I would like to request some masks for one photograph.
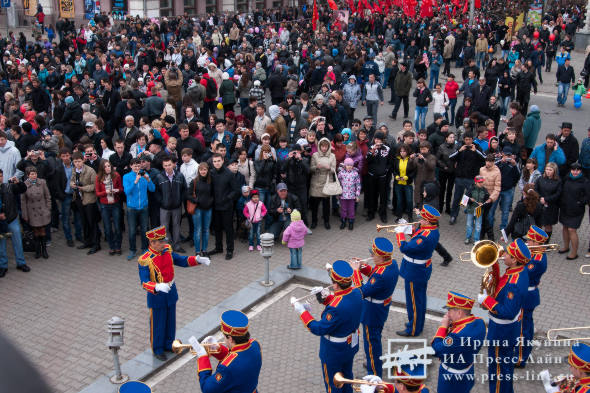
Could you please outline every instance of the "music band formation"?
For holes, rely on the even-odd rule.
[[[488,345],[488,377],[490,393],[512,393],[514,368],[524,368],[531,352],[534,329],[533,311],[540,304],[539,283],[547,267],[548,234],[533,224],[524,239],[515,239],[505,248],[489,240],[478,242],[469,253],[469,260],[480,267],[488,268],[482,279],[481,291],[475,299],[453,290],[448,292],[445,314],[430,344],[440,360],[437,388],[431,390],[426,386],[424,365],[394,367],[395,380],[391,384],[382,380],[382,330],[387,320],[394,290],[400,275],[404,282],[408,321],[398,335],[410,337],[421,336],[426,315],[427,287],[432,271],[432,255],[439,241],[438,221],[441,214],[428,204],[417,212],[419,222],[387,226],[389,232],[395,232],[395,241],[402,255],[401,265],[392,258],[394,244],[386,238],[378,237],[373,240],[369,259],[338,260],[325,265],[333,285],[325,288],[315,286],[308,295],[298,299],[291,297],[291,304],[305,326],[313,335],[320,336],[319,355],[323,381],[327,393],[350,393],[355,388],[363,393],[423,392],[456,393],[470,392],[474,385],[474,360],[485,340]],[[250,337],[248,317],[240,311],[230,310],[221,315],[220,329],[225,338],[222,344],[210,335],[200,342],[193,337],[184,345],[175,339],[175,307],[178,297],[174,276],[174,265],[184,267],[211,264],[208,258],[197,256],[181,256],[173,252],[167,243],[165,226],[146,232],[150,248],[138,260],[140,281],[147,294],[147,303],[150,313],[150,339],[154,356],[162,361],[166,359],[165,351],[178,352],[189,347],[197,359],[197,370],[201,390],[205,393],[216,392],[249,393],[256,392],[262,361],[261,345]],[[568,357],[570,377],[545,386],[547,392],[590,393],[590,345],[575,342]],[[361,334],[366,360],[367,375],[360,379],[353,379],[353,362],[360,346]],[[488,312],[489,322],[487,327],[482,319],[471,314],[476,302]],[[315,299],[325,307],[319,319],[314,318],[308,300]],[[215,357],[219,362],[214,371],[209,356]],[[500,270],[500,260],[506,267],[504,274]]]

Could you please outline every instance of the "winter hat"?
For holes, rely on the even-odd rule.
[[[536,105],[531,105],[530,108],[529,112],[540,112],[540,110],[538,106]]]
[[[225,80],[229,80],[229,78],[230,78],[228,73],[226,72],[225,71],[222,75],[222,79]]]
[[[255,87],[259,87],[261,84],[262,83],[258,80],[256,80],[255,82],[254,80],[254,85]]]
[[[194,79],[190,79],[188,82],[188,86],[189,88],[193,86],[195,84],[195,80]]]
[[[71,96],[67,96],[65,99],[65,103],[67,104],[71,104],[74,103],[74,98]]]
[[[272,121],[274,121],[280,114],[280,110],[278,105],[271,105],[269,108],[269,113]]]
[[[354,166],[354,162],[353,159],[349,158],[346,158],[343,163],[344,163],[345,166]]]
[[[301,213],[296,209],[294,209],[290,215],[291,219],[292,222],[301,220]]]

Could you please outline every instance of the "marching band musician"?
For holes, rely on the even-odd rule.
[[[201,390],[204,393],[256,393],[258,381],[262,363],[262,354],[260,345],[258,341],[250,338],[248,317],[240,311],[234,310],[228,310],[221,315],[221,331],[224,335],[227,346],[216,343],[214,338],[210,336],[205,338],[202,342],[209,345],[209,353],[219,361],[214,374],[213,373],[209,355],[203,346],[194,337],[190,337],[189,342],[198,356],[197,368]]]
[[[515,353],[521,326],[520,320],[523,301],[529,285],[528,272],[523,266],[532,258],[530,252],[523,240],[519,238],[509,244],[506,251],[503,255],[504,263],[507,267],[505,274],[499,278],[494,294],[487,294],[485,289],[478,296],[478,302],[489,311],[489,319],[487,339],[490,343],[488,350],[489,363],[488,368],[490,393],[513,393],[513,377]],[[493,266],[495,274],[499,276],[499,268],[497,262]]]
[[[361,265],[353,259],[352,265],[356,276],[359,272],[368,277],[367,282],[363,284],[361,279],[359,288],[363,297],[363,307],[361,317],[364,335],[364,346],[367,362],[367,369],[370,374],[382,376],[382,362],[380,358],[382,354],[381,334],[388,316],[391,300],[398,278],[399,272],[397,262],[392,259],[393,245],[387,238],[379,237],[373,241],[371,252],[375,267],[365,264]]]
[[[532,258],[526,265],[528,271],[529,281],[528,290],[523,300],[523,311],[522,326],[519,344],[519,362],[514,366],[520,368],[525,367],[527,359],[532,351],[532,347],[531,343],[534,333],[534,325],[533,314],[534,310],[540,303],[540,296],[538,287],[541,277],[547,269],[547,256],[542,250],[531,252]],[[541,245],[547,241],[548,237],[547,233],[533,224],[529,229],[526,236],[528,246],[537,246]]]
[[[574,388],[571,391],[565,390],[560,393],[590,393],[590,345],[583,343],[577,343],[572,346],[568,359],[568,362],[570,366],[570,371],[576,381]]]
[[[394,367],[394,374],[397,379],[392,383],[384,383],[380,377],[373,375],[368,375],[362,378],[364,380],[373,383],[378,383],[383,385],[386,389],[384,393],[429,393],[429,389],[424,385],[425,369],[425,365],[415,365],[413,369],[408,365],[401,365],[401,371],[399,371],[397,367]],[[360,388],[361,393],[375,393],[378,386],[362,384]]]
[[[406,329],[396,332],[401,336],[419,336],[423,329],[426,311],[426,294],[428,281],[432,272],[432,264],[431,260],[432,254],[438,243],[440,234],[436,224],[440,218],[440,213],[432,206],[425,204],[419,212],[420,219],[419,226],[410,239],[406,240],[403,227],[395,227],[397,241],[403,257],[400,273],[405,281],[406,307],[409,321],[406,325]]]
[[[486,327],[484,321],[480,318],[472,315],[471,311],[475,301],[464,295],[450,291],[447,298],[446,308],[448,309],[433,339],[432,346],[435,351],[435,355],[440,359],[437,393],[465,393],[470,392],[474,385],[474,358],[480,349],[486,334]]]
[[[354,357],[358,350],[358,329],[360,324],[362,305],[362,296],[359,289],[352,286],[353,269],[347,261],[338,260],[333,263],[329,273],[333,284],[334,294],[330,297],[329,302],[323,312],[321,320],[317,321],[305,307],[292,296],[291,301],[294,308],[299,314],[302,321],[312,334],[321,336],[319,354],[322,365],[322,371],[326,391],[332,393],[351,393],[352,389],[348,384],[339,389],[333,384],[334,373],[341,372],[347,378],[353,378],[352,370]]]
[[[160,226],[145,233],[150,243],[148,250],[138,258],[139,277],[143,288],[147,293],[147,305],[150,310],[150,333],[151,345],[154,356],[160,360],[167,360],[164,351],[171,351],[172,343],[175,337],[176,319],[176,303],[179,299],[174,278],[174,265],[184,267],[195,266],[201,264],[210,265],[209,258],[198,256],[182,256],[172,251],[170,245],[166,243],[166,226]]]

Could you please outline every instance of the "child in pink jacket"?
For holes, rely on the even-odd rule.
[[[244,205],[243,213],[247,221],[251,223],[249,231],[249,251],[253,251],[254,247],[254,240],[256,240],[256,245],[258,250],[261,251],[260,240],[260,225],[263,217],[267,214],[267,210],[264,204],[260,199],[258,190],[250,190],[250,200]]]
[[[308,229],[302,220],[300,212],[296,209],[291,212],[291,222],[283,233],[282,243],[287,245],[290,250],[290,265],[287,266],[288,269],[302,269],[302,248],[304,245],[304,238],[308,233]]]

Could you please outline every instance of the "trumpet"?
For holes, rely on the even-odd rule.
[[[557,332],[569,331],[573,331],[590,330],[590,326],[584,326],[580,327],[561,328],[551,329],[547,330],[547,339],[551,341],[559,342],[564,341],[590,341],[590,336],[584,337],[565,338],[561,339],[557,339]]]
[[[341,372],[338,372],[334,375],[333,380],[334,384],[338,389],[342,388],[345,384],[362,385],[377,386],[376,392],[383,393],[387,392],[387,385],[384,383],[375,383],[367,381],[360,379],[348,379],[343,376]],[[353,386],[353,390],[358,392],[361,391],[360,386]]]
[[[175,339],[172,344],[172,352],[179,354],[183,352],[187,349],[189,349],[191,353],[191,354],[196,355],[196,353],[193,348],[191,344],[183,344],[181,340],[179,339]],[[205,343],[201,343],[201,344],[206,350],[209,354],[210,349],[209,348],[215,345],[219,345],[220,344]]]
[[[528,246],[529,249],[531,253],[540,252],[542,252],[555,251],[559,249],[559,245],[557,244],[544,244],[540,245]]]
[[[587,265],[581,265],[579,270],[580,274],[585,275],[590,275],[590,270],[588,271],[584,271],[588,268],[590,268],[590,264],[585,264]]]
[[[420,224],[420,222],[410,222],[408,223],[404,223],[387,225],[383,225],[377,224],[376,227],[377,232],[379,232],[384,229],[386,229],[388,233],[389,232],[394,232],[394,230],[393,228],[401,226],[413,225]]]
[[[298,302],[307,301],[316,297],[317,294],[326,289],[327,290],[333,289],[331,285],[324,288],[321,289],[323,290],[316,292],[312,291],[311,293],[302,297],[295,299],[294,303],[295,302]]]

